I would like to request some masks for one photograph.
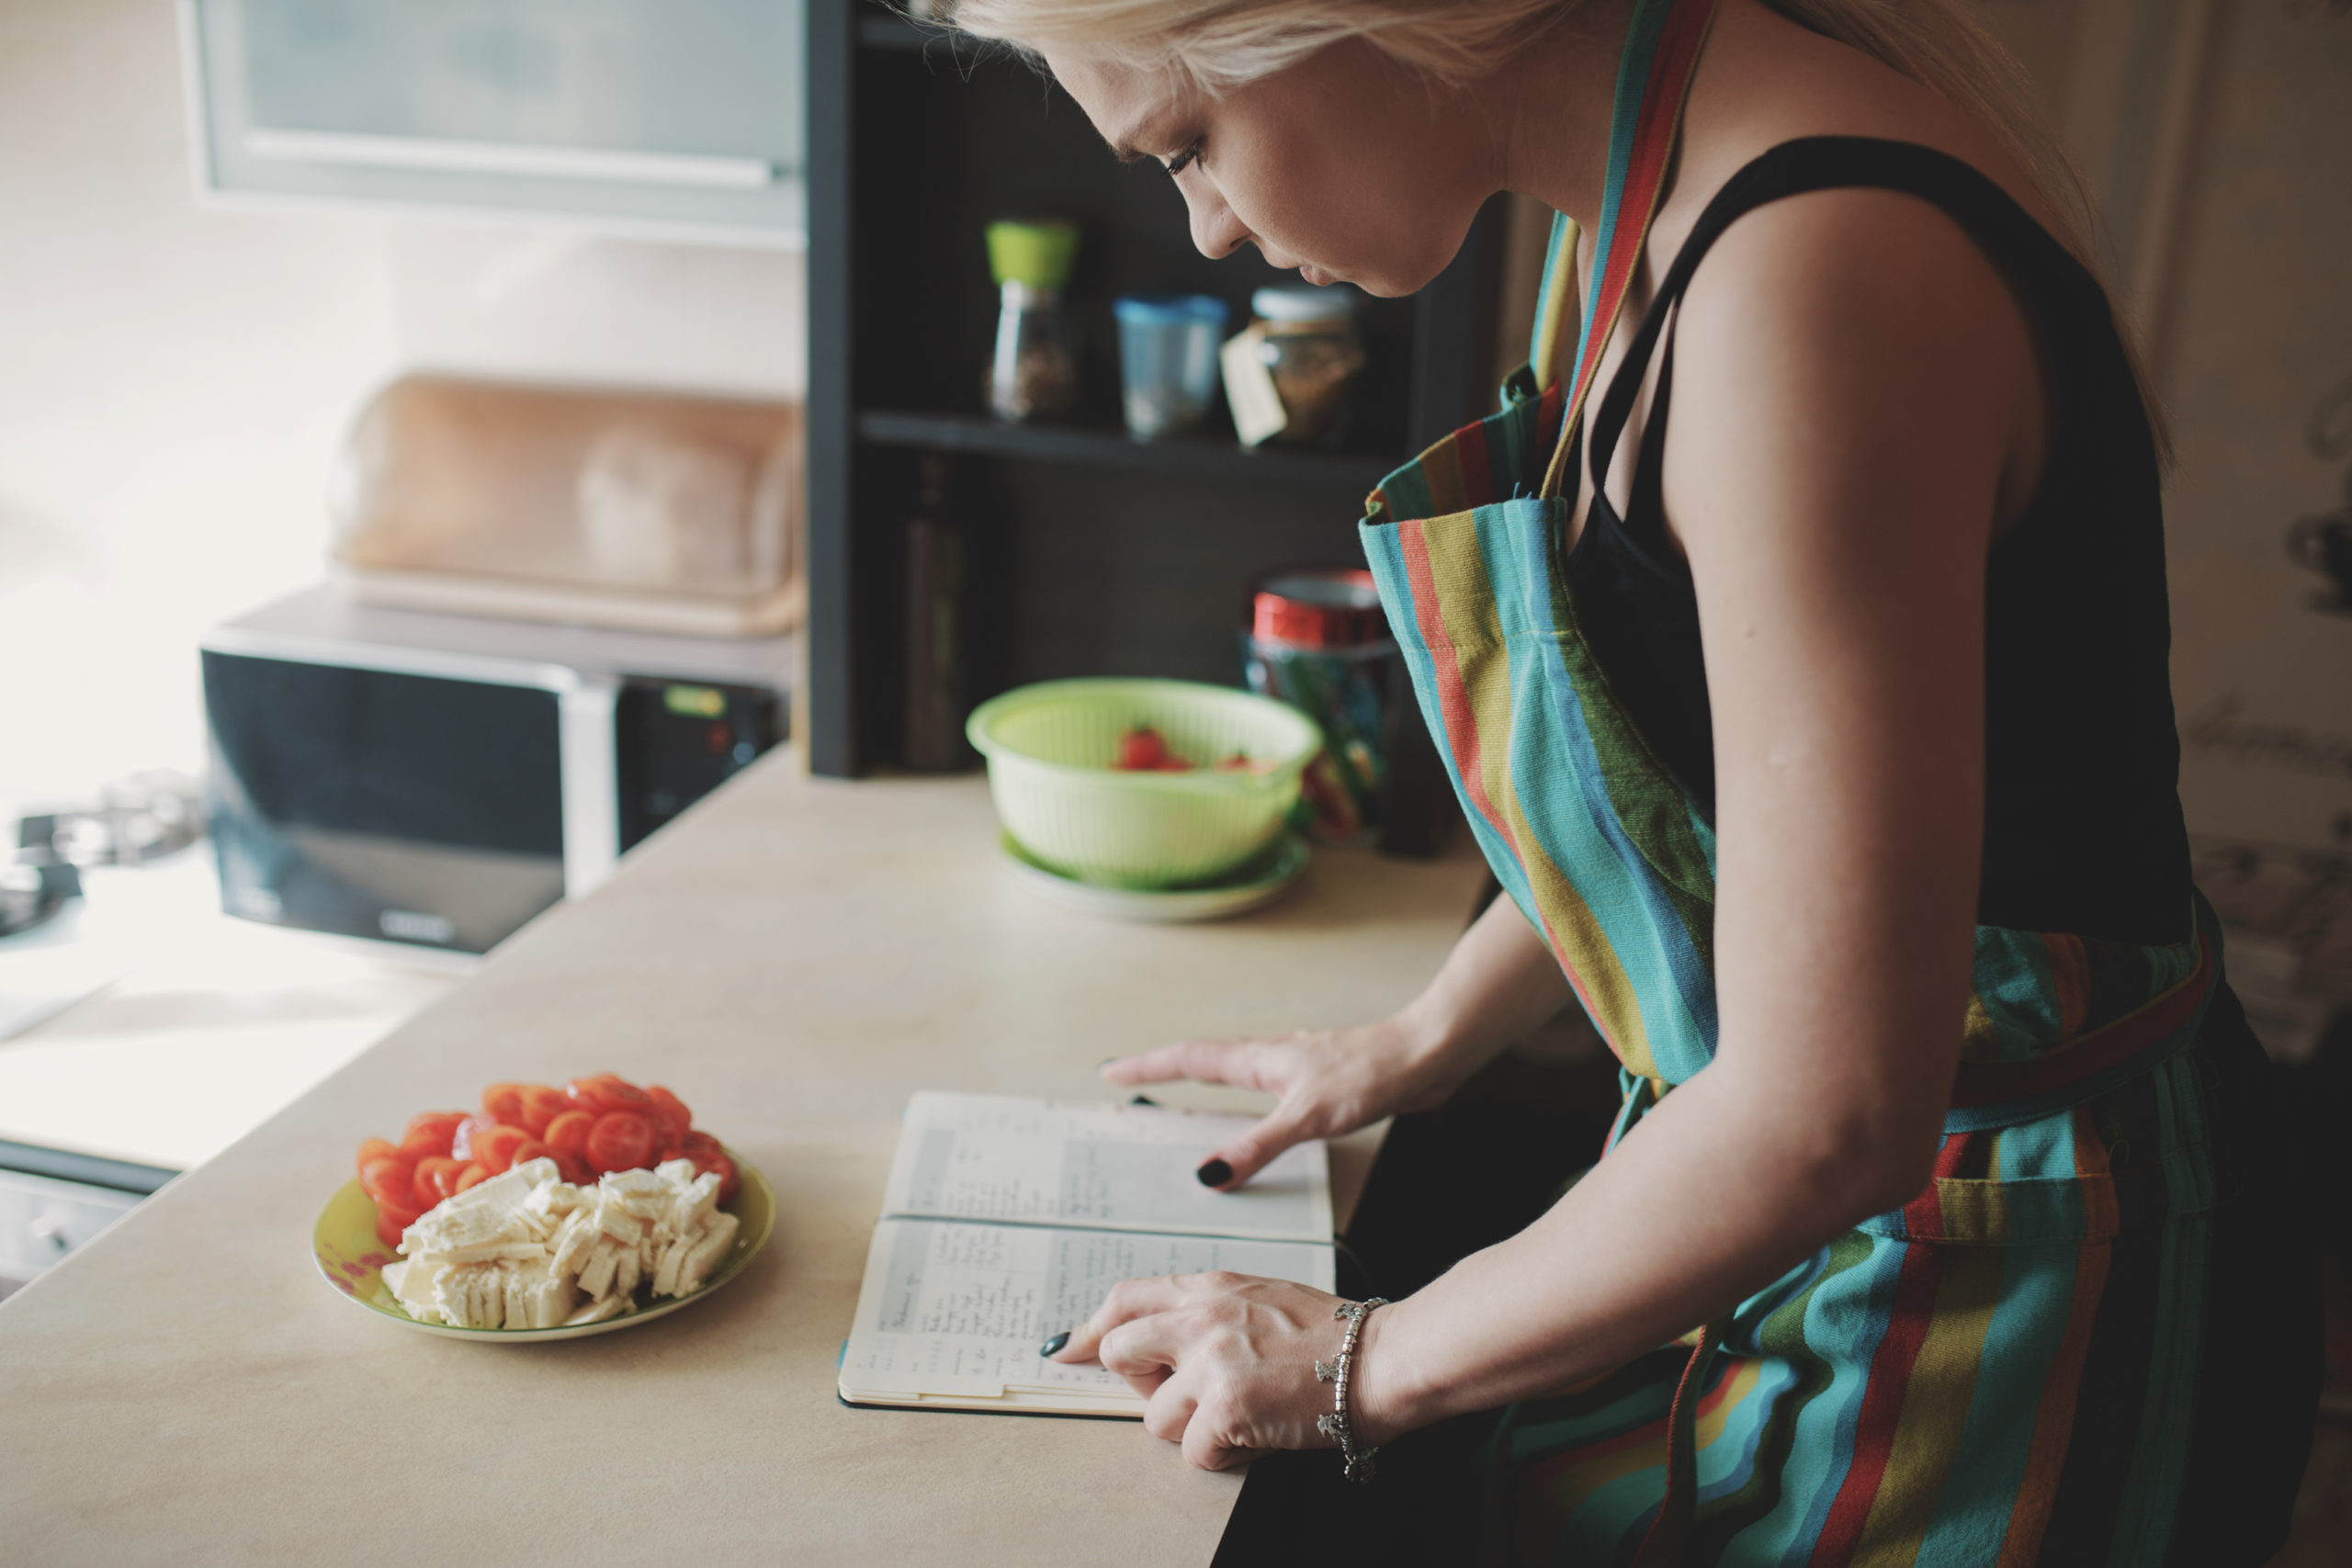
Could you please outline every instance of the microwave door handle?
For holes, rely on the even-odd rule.
[[[564,893],[567,899],[583,897],[611,874],[619,854],[619,813],[616,719],[620,682],[610,676],[584,676],[559,692],[559,731]]]

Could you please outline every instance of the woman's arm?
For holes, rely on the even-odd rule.
[[[1928,1179],[1956,1065],[1968,987],[1982,824],[1984,577],[1986,548],[2038,448],[2039,397],[2030,338],[1998,275],[1950,220],[1920,201],[1881,192],[1833,191],[1783,201],[1742,220],[1717,246],[1685,302],[1665,477],[1667,502],[1697,582],[1715,728],[1719,864],[1713,941],[1721,1028],[1715,1061],[1660,1103],[1540,1222],[1368,1320],[1356,1385],[1360,1422],[1370,1439],[1577,1382],[1718,1315],[1859,1220],[1908,1200]],[[1261,1449],[1307,1444],[1325,1393],[1297,1371],[1337,1343],[1326,1299],[1301,1287],[1211,1277],[1124,1285],[1062,1352],[1068,1360],[1095,1354],[1153,1394],[1153,1430],[1182,1437],[1194,1462],[1222,1464]]]
[[[1984,556],[2040,408],[2030,339],[1999,276],[1950,220],[1920,201],[1884,193],[1838,190],[1781,202],[1745,219],[1721,241],[1684,307],[1666,468],[1666,499],[1696,581],[1714,723],[1719,858],[1713,952],[1721,1030],[1714,1063],[1664,1100],[1558,1206],[1520,1236],[1469,1258],[1413,1299],[1374,1317],[1361,1387],[1374,1423],[1396,1429],[1558,1386],[1614,1364],[1719,1314],[1860,1219],[1906,1201],[1928,1179],[1956,1065],[1968,987],[1982,829]]]
[[[1573,998],[1559,964],[1510,898],[1500,896],[1466,931],[1430,985],[1401,1012],[1378,1022],[1338,1030],[1298,1032],[1265,1040],[1187,1041],[1104,1065],[1103,1076],[1126,1086],[1182,1078],[1233,1084],[1274,1093],[1279,1102],[1250,1132],[1217,1149],[1204,1169],[1222,1160],[1229,1173],[1212,1185],[1238,1187],[1283,1150],[1303,1140],[1340,1136],[1395,1112],[1434,1107],[1502,1049],[1555,1017]]]

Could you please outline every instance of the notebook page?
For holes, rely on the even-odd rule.
[[[1327,1152],[1319,1141],[1288,1149],[1237,1193],[1221,1193],[1201,1186],[1194,1174],[1199,1164],[1253,1118],[1112,1103],[1066,1103],[1015,1097],[921,1092],[910,1100],[884,1202],[885,1215],[944,1217],[1328,1243],[1333,1229]]]
[[[987,1399],[1030,1390],[1081,1397],[1101,1408],[1141,1416],[1145,1403],[1121,1379],[1096,1365],[1065,1367],[1037,1354],[1042,1341],[1091,1317],[1113,1285],[1125,1279],[1224,1269],[1295,1280],[1329,1292],[1334,1286],[1333,1249],[1329,1246],[908,1219],[884,1219],[877,1226],[839,1379],[844,1396],[958,1396]]]

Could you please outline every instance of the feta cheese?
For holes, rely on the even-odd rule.
[[[654,1169],[608,1173],[593,1188],[563,1182],[552,1160],[531,1160],[451,1198],[419,1218],[401,1237],[403,1260],[386,1267],[383,1277],[396,1302],[413,1316],[461,1327],[533,1329],[600,1322],[633,1309],[641,1283],[655,1297],[682,1296],[700,1288],[732,1246],[740,1226],[734,1217],[716,1210],[717,1175],[695,1176],[690,1161],[670,1161]]]

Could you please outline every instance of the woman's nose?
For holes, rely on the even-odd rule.
[[[1186,192],[1193,240],[1201,253],[1211,259],[1220,259],[1233,253],[1250,238],[1249,231],[1213,189],[1200,196]]]

